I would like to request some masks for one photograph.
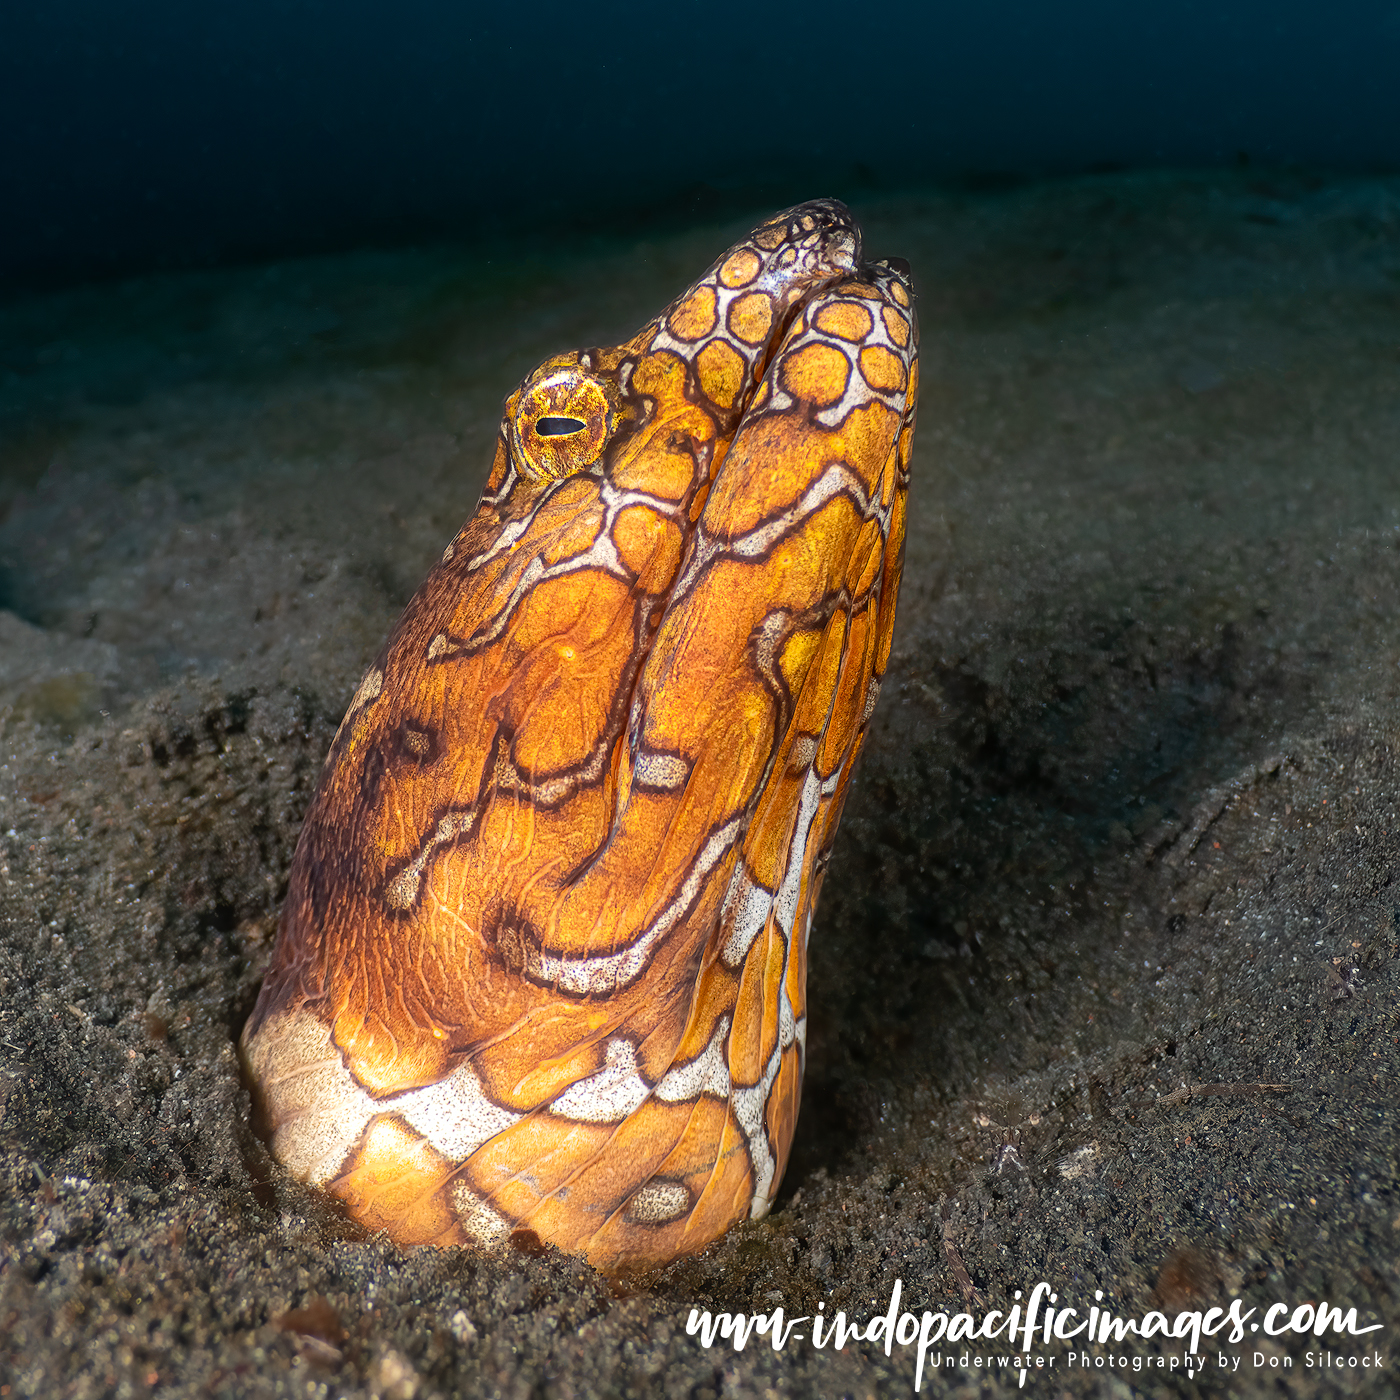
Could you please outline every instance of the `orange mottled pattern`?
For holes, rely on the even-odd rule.
[[[842,204],[821,199],[767,220],[624,345],[553,356],[509,398],[484,499],[432,570],[360,686],[335,740],[297,847],[273,962],[241,1044],[276,1154],[299,1176],[336,1194],[359,1221],[406,1244],[488,1242],[524,1229],[605,1269],[652,1265],[704,1246],[740,1218],[765,1213],[782,1177],[795,1125],[805,1049],[807,935],[855,761],[887,662],[900,574],[917,377],[917,331],[906,269],[862,261],[859,232]]]

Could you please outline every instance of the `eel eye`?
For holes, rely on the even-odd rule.
[[[592,467],[601,456],[615,426],[618,393],[614,382],[585,368],[577,355],[555,357],[530,376],[507,407],[507,421],[513,455],[525,474],[538,480],[561,479]]]

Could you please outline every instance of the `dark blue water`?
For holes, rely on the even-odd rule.
[[[570,229],[674,219],[823,193],[851,196],[944,178],[1150,165],[1293,164],[1348,170],[1400,167],[1400,8],[1392,3],[1124,3],[1109,1],[896,4],[586,6],[538,0],[490,9],[433,1],[248,0],[236,6],[148,0],[126,6],[63,0],[0,13],[0,285],[379,242]]]

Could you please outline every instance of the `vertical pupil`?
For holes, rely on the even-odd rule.
[[[546,416],[536,420],[535,431],[538,436],[555,436],[572,434],[583,430],[586,425],[584,421],[573,417],[563,416]]]

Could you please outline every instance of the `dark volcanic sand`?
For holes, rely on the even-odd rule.
[[[1311,1337],[1207,1344],[1204,1381],[1159,1369],[1066,1371],[1064,1357],[1026,1386],[1043,1394],[1395,1392],[1400,1298],[1397,1114],[1400,854],[1400,183],[1239,174],[1112,176],[1003,191],[902,198],[860,208],[870,252],[907,256],[921,288],[924,388],[897,650],[812,939],[810,1059],[795,1153],[776,1212],[657,1276],[618,1288],[566,1257],[400,1250],[362,1235],[278,1169],[254,1134],[233,1045],[265,965],[298,823],[337,719],[393,618],[477,497],[503,396],[546,353],[627,334],[725,246],[738,226],[560,250],[365,254],[79,289],[0,307],[0,869],[0,1395],[826,1396],[912,1393],[911,1350],[702,1347],[684,1331],[689,1308],[882,1313],[896,1276],[913,1311],[966,1309],[956,1258],[987,1308],[1044,1279],[1082,1311],[1100,1289],[1116,1313],[1328,1300],[1386,1328],[1330,1350],[1387,1357],[1385,1373],[1307,1369]],[[941,1371],[932,1389],[1010,1393],[1014,1374]],[[1175,1341],[1092,1348],[1097,1356],[1181,1357]]]

